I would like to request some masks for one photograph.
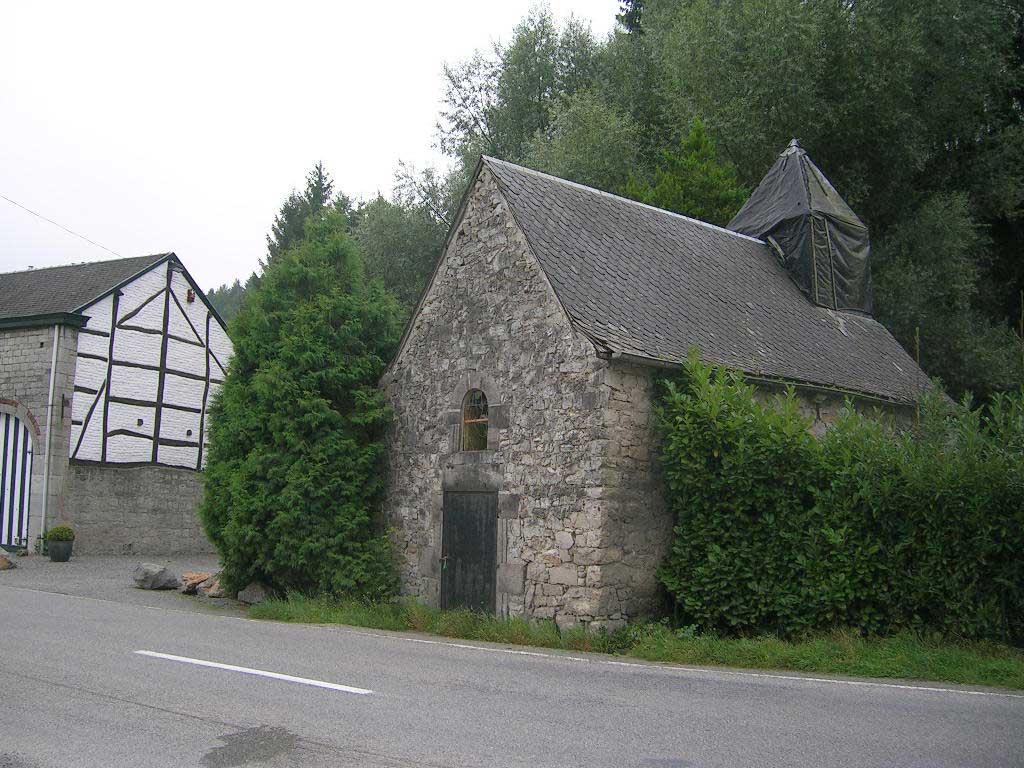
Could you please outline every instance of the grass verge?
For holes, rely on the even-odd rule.
[[[771,636],[752,638],[723,638],[712,635],[699,635],[658,624],[633,625],[612,633],[590,633],[580,630],[560,632],[553,622],[504,619],[467,611],[438,611],[410,601],[370,604],[351,601],[293,596],[283,600],[271,600],[250,607],[251,618],[301,623],[340,624],[388,630],[425,632],[453,638],[568,650],[620,654],[648,660],[680,664],[728,666],[882,678],[903,678],[1024,689],[1024,650],[988,642],[961,642],[906,633],[886,638],[865,638],[845,631],[790,641]]]

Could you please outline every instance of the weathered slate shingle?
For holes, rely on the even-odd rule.
[[[927,377],[889,332],[871,317],[853,312],[837,312],[813,305],[797,288],[766,243],[701,222],[491,158],[482,162],[494,174],[515,218],[576,327],[610,351],[634,355],[654,361],[679,362],[696,346],[705,360],[757,375],[837,388],[903,402],[912,402],[929,383]]]
[[[0,320],[64,313],[74,313],[95,299],[133,276],[165,258],[167,254],[152,255],[29,270],[0,274]]]

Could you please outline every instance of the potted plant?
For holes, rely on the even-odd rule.
[[[52,562],[66,562],[71,558],[73,543],[75,536],[74,532],[70,527],[61,525],[50,529],[45,534],[45,539],[49,556]]]

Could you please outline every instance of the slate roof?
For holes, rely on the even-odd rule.
[[[132,277],[173,254],[156,254],[152,255],[19,271],[0,274],[0,322],[17,320],[57,314],[74,314],[101,296],[119,286]]]
[[[928,378],[885,327],[869,316],[852,312],[838,312],[814,305],[797,287],[764,241],[485,156],[480,163],[493,173],[513,215],[574,325],[602,349],[643,359],[636,362],[680,363],[695,346],[705,361],[741,370],[748,374],[846,390],[900,402],[912,402],[929,384]]]

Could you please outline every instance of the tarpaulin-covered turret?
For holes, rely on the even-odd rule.
[[[818,305],[834,309],[872,313],[872,294],[870,276],[870,244],[867,228],[794,139],[771,168],[743,207],[727,226],[730,230],[767,240],[776,250],[793,279],[809,298]]]

